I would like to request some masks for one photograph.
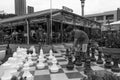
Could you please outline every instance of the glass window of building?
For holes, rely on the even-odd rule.
[[[104,19],[103,16],[98,16],[97,15],[96,20],[103,20]]]
[[[107,15],[106,18],[106,20],[110,19],[108,20],[114,19],[114,15]]]

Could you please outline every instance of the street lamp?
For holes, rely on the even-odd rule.
[[[84,15],[84,10],[85,0],[80,0],[81,2],[82,14],[83,17]]]

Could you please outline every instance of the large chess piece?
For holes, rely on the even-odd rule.
[[[82,66],[81,56],[81,52],[78,52],[77,50],[75,57],[75,62],[74,62],[76,66]]]
[[[109,54],[105,54],[105,62],[104,67],[109,69],[110,68],[112,67],[111,60],[111,55]]]
[[[98,53],[99,51],[98,56],[97,64],[103,64],[102,55],[102,53],[99,49]]]
[[[96,61],[95,54],[95,48],[91,48],[91,52],[92,50],[91,55],[91,61],[94,61],[92,62]]]
[[[42,45],[39,41],[38,45],[39,44],[38,52],[39,54],[42,47]]]
[[[72,56],[70,54],[68,57],[68,63],[66,67],[68,70],[73,70],[74,66],[74,63],[72,61]]]
[[[84,62],[85,62],[85,52],[81,52],[81,61]]]
[[[53,64],[50,68],[51,72],[58,72],[59,70],[59,68],[55,60],[54,62],[53,60],[52,64]]]
[[[6,55],[8,55],[12,56],[12,50],[9,45],[10,44],[7,44],[6,51]]]
[[[34,80],[33,77],[34,79],[33,75],[28,71],[30,70],[25,70],[23,74],[23,78],[26,78],[26,80]]]
[[[38,64],[37,65],[38,70],[39,69],[43,69],[45,66],[45,64],[41,61],[40,60]]]
[[[85,62],[84,67],[84,74],[89,74],[93,71],[91,67],[91,62],[90,64],[91,60],[89,59],[88,58]]]
[[[66,53],[65,56],[68,57],[69,55],[69,49],[66,49]]]
[[[53,57],[53,53],[52,48],[49,53],[49,57],[47,57],[51,60],[52,60],[54,56]]]
[[[40,52],[39,59],[37,60],[44,62],[45,60],[43,50],[41,47]]]
[[[119,59],[119,57],[115,56],[113,58],[113,65],[111,69],[113,72],[120,72],[120,69],[118,65]]]
[[[90,58],[90,45],[88,45],[86,56],[88,58]]]

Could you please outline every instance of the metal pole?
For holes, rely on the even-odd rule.
[[[27,28],[27,43],[29,46],[29,23],[27,19],[26,18]]]
[[[52,0],[50,0],[50,11],[51,15],[50,15],[51,27],[51,42],[52,40]]]
[[[84,5],[82,5],[82,16],[84,16]]]

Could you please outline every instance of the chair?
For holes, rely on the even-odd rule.
[[[2,60],[4,59],[6,55],[6,51],[5,50],[1,50],[0,53],[0,64],[2,64]]]

